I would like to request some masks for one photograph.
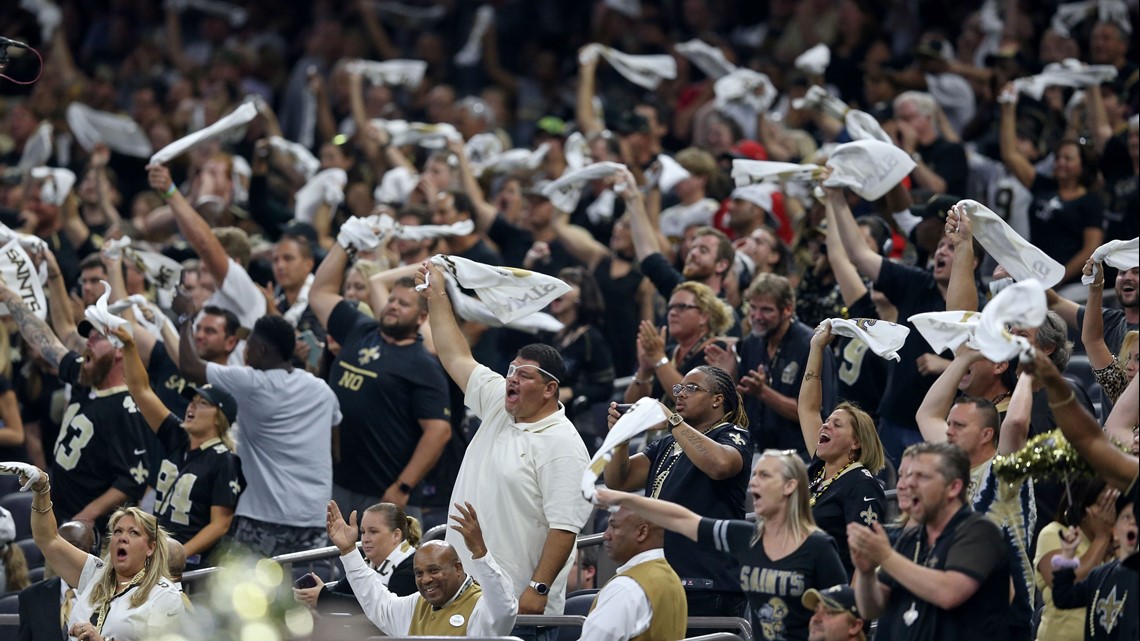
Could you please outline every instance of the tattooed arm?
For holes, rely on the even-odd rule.
[[[27,307],[22,298],[17,293],[12,291],[0,281],[0,302],[5,303],[11,315],[17,324],[24,340],[37,348],[51,367],[58,368],[63,357],[68,353],[68,349],[64,346],[45,322],[41,320]]]

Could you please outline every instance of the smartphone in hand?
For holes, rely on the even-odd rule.
[[[317,581],[315,574],[311,573],[311,572],[302,576],[295,581],[294,587],[298,589],[306,589],[316,587]]]

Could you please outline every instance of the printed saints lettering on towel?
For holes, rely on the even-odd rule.
[[[556,288],[557,284],[549,283],[550,284],[538,285],[533,286],[520,296],[510,296],[507,304],[508,310],[513,311],[521,308],[532,302],[540,300],[544,296],[548,294]]]
[[[862,189],[867,190],[871,187],[880,183],[895,169],[900,161],[898,157],[890,154],[886,154],[878,159],[874,164],[875,173],[867,176],[861,185]]]
[[[8,251],[5,255],[6,260],[16,268],[16,278],[18,282],[18,288],[20,295],[28,309],[34,312],[40,311],[40,306],[36,299],[31,281],[32,272],[29,268],[23,252],[15,248]]]
[[[740,572],[740,585],[744,591],[798,597],[804,593],[805,576],[800,572],[768,569],[743,565]]]

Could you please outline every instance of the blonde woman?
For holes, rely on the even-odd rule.
[[[186,393],[194,395],[181,421],[163,403],[150,386],[148,375],[131,334],[120,327],[113,332],[123,343],[122,353],[126,383],[132,398],[149,427],[154,431],[165,450],[157,482],[156,513],[162,526],[185,547],[188,571],[202,567],[222,537],[229,531],[239,496],[246,485],[229,431],[237,415],[237,402],[228,392],[214,386],[188,387]]]
[[[822,589],[848,582],[834,540],[816,527],[811,514],[806,466],[795,451],[764,450],[754,468],[749,486],[756,517],[756,524],[743,520],[719,520],[704,518],[676,504],[623,492],[600,489],[597,494],[598,504],[628,508],[655,524],[736,557],[741,563],[741,586],[749,596],[754,638],[768,640],[806,640],[812,612],[802,605],[799,597],[809,588]]]
[[[102,558],[81,551],[58,534],[52,503],[50,479],[42,470],[35,470],[39,477],[30,486],[33,496],[30,521],[34,541],[43,553],[45,561],[65,583],[76,587],[78,594],[66,626],[70,637],[79,641],[142,641],[159,637],[165,631],[177,626],[184,609],[181,593],[168,578],[168,534],[159,526],[157,518],[135,507],[121,507],[111,515]],[[28,484],[27,472],[19,471],[21,485]]]

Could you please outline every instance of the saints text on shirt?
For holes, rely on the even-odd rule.
[[[744,591],[798,597],[804,592],[804,575],[798,572],[760,568],[747,565],[742,565],[740,573],[740,581],[741,587]]]

